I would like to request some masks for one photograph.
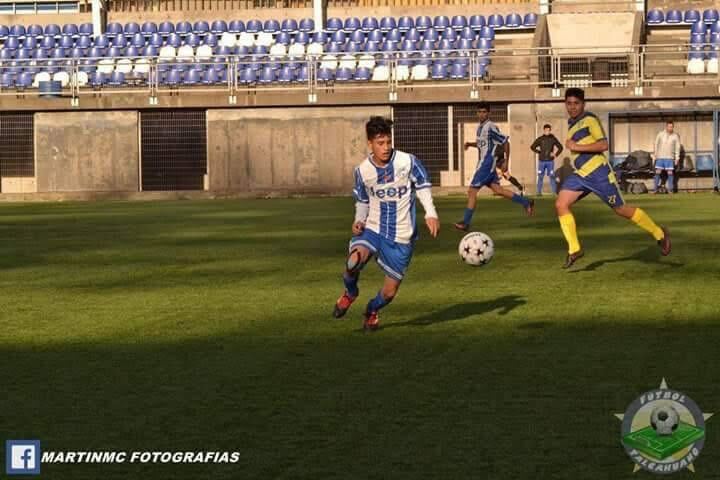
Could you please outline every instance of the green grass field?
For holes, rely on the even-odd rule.
[[[463,197],[437,199],[443,227],[438,240],[422,234],[408,275],[395,302],[380,314],[384,329],[371,335],[360,332],[362,305],[356,305],[342,321],[331,319],[332,304],[343,289],[340,277],[353,213],[349,198],[269,200],[0,204],[0,407],[3,438],[41,439],[43,450],[239,450],[243,457],[236,465],[43,465],[42,479],[326,479],[600,479],[653,478],[644,472],[632,475],[633,464],[621,448],[620,423],[614,416],[643,392],[657,387],[662,377],[708,412],[720,411],[718,376],[720,333],[720,197],[700,193],[672,198],[629,197],[674,233],[674,252],[663,259],[649,235],[614,215],[595,199],[584,200],[575,210],[586,256],[572,273],[560,269],[566,250],[549,198],[538,202],[538,217],[528,220],[516,205],[496,199],[480,199],[474,227],[494,237],[496,257],[486,268],[464,267],[457,256],[458,233],[450,225],[462,215]],[[720,419],[710,419],[696,474],[680,473],[677,478],[707,479],[720,477]],[[382,277],[374,262],[363,273],[360,304],[376,293]]]

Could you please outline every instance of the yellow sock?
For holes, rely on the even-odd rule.
[[[640,208],[636,208],[635,212],[630,220],[641,228],[648,232],[658,241],[664,238],[664,234],[661,228],[659,228],[649,216]]]
[[[559,217],[560,226],[569,247],[568,253],[572,254],[578,252],[581,248],[577,234],[576,225],[574,217],[572,214],[567,214]]]

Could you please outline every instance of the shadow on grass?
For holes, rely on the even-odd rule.
[[[610,259],[599,260],[591,263],[583,268],[572,270],[568,273],[593,272],[608,264],[636,261],[646,263],[657,264],[669,268],[680,268],[685,266],[684,263],[669,261],[661,261],[662,257],[658,248],[656,247],[647,247],[633,254],[627,256]]]
[[[458,320],[462,320],[475,315],[479,315],[495,311],[500,315],[506,315],[516,308],[525,305],[527,302],[524,297],[516,295],[506,295],[495,299],[483,302],[476,302],[457,304],[436,312],[434,312],[421,316],[409,321],[390,324],[384,326],[385,329],[401,327],[424,326]]]

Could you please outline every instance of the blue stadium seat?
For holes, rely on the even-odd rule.
[[[495,32],[493,27],[483,27],[480,32],[479,37],[482,38],[490,39],[491,40],[495,38]]]
[[[146,57],[157,57],[159,53],[159,48],[153,45],[146,45],[142,51],[142,55]]]
[[[369,81],[372,77],[372,71],[370,68],[364,67],[360,67],[355,70],[354,79],[356,81]]]
[[[325,50],[326,53],[334,54],[341,53],[344,51],[344,43],[330,43]]]
[[[39,42],[37,37],[26,37],[22,44],[22,48],[25,49],[33,50],[37,47]]]
[[[369,32],[367,39],[368,41],[377,42],[381,42],[385,39],[382,33],[379,29]]]
[[[109,38],[105,35],[104,34],[96,37],[93,41],[93,45],[96,46],[106,48],[110,46],[110,42]]]
[[[185,40],[185,44],[189,45],[195,48],[196,47],[200,45],[201,41],[201,37],[197,34],[196,33],[192,33],[186,37]]]
[[[715,34],[720,33],[720,22],[716,22],[712,24],[711,25],[709,30],[710,34]]]
[[[325,31],[332,33],[341,30],[343,30],[343,22],[340,18],[334,17],[327,19]]]
[[[461,39],[474,40],[476,36],[475,32],[469,27],[467,27],[460,31],[459,39],[460,38]]]
[[[112,46],[108,51],[108,57],[120,57],[124,56],[124,50],[123,48]]]
[[[442,31],[448,28],[450,28],[451,22],[450,24],[450,20],[447,16],[441,15],[443,16],[436,16],[433,21],[433,28],[434,28],[439,31]]]
[[[280,31],[284,32],[289,33],[294,33],[298,31],[298,22],[294,19],[284,19],[281,25]]]
[[[216,34],[212,33],[208,33],[205,37],[201,43],[208,46],[215,47],[218,43],[218,38]]]
[[[193,25],[193,32],[197,35],[203,36],[209,33],[210,31],[210,26],[207,21],[196,21]]]
[[[487,54],[489,53],[492,47],[492,41],[491,39],[483,38],[479,38],[476,43],[476,47],[477,49],[482,51],[482,53]]]
[[[705,34],[691,34],[691,36],[690,43],[694,45],[702,44],[706,43],[706,38]]]
[[[283,66],[279,72],[278,77],[278,82],[286,84],[291,83],[295,81],[296,74],[295,73],[295,69],[288,66]]]
[[[107,82],[108,85],[114,87],[119,87],[124,85],[125,81],[125,77],[124,73],[116,71],[115,71],[111,73],[109,78]]]
[[[276,33],[280,31],[281,30],[281,26],[279,22],[279,21],[272,19],[265,21],[265,22],[263,26],[263,31],[269,33]]]
[[[8,72],[4,72],[0,78],[0,87],[5,88],[13,88],[15,87],[16,79],[16,75],[13,73]]]
[[[394,29],[386,33],[385,39],[388,40],[395,42],[400,42],[402,39],[402,34],[399,29]]]
[[[410,30],[411,29],[415,28],[415,22],[413,18],[409,16],[402,16],[398,21],[398,29],[402,32],[406,32]]]
[[[338,82],[348,82],[354,80],[354,71],[348,68],[338,68],[335,74],[335,80]]]
[[[298,43],[304,45],[310,43],[311,38],[309,33],[307,32],[303,32],[301,31],[295,35],[295,42],[293,43]]]
[[[142,33],[136,33],[131,39],[130,44],[135,47],[139,48],[143,48],[144,47],[146,42],[145,37]]]
[[[529,13],[527,14],[526,14],[523,20],[523,25],[526,27],[533,27],[537,26],[537,22],[538,18],[537,14],[533,13]]]
[[[482,27],[486,26],[486,20],[484,16],[482,15],[474,15],[470,17],[469,23],[469,27],[475,31],[479,31]]]
[[[517,28],[522,26],[523,24],[523,20],[522,18],[519,14],[513,13],[506,15],[505,22],[505,26],[511,28]]]
[[[300,21],[299,26],[299,30],[302,32],[309,32],[307,33],[314,31],[315,27],[315,24],[313,19],[309,18],[305,18]]]
[[[439,63],[433,63],[431,68],[430,77],[434,80],[443,80],[447,78],[447,65]]]
[[[325,44],[328,40],[328,38],[327,34],[323,31],[319,32],[315,32],[312,36],[312,42],[315,43]]]
[[[703,13],[703,21],[708,24],[717,22],[720,18],[720,14],[717,9],[706,9]]]
[[[203,81],[204,84],[208,85],[212,85],[220,82],[219,77],[220,79],[219,71],[215,69],[209,69],[205,74]]]
[[[16,51],[15,58],[17,60],[28,60],[32,58],[32,50],[24,48]]]
[[[433,27],[433,23],[431,17],[427,16],[418,16],[415,20],[415,29],[416,27],[421,32]]]
[[[60,39],[59,46],[60,46],[67,49],[73,48],[75,42],[71,35],[63,35]]]
[[[331,70],[327,68],[321,68],[317,70],[317,80],[323,82],[328,82],[333,80],[334,78],[334,72]]]
[[[192,69],[188,71],[183,80],[183,85],[196,85],[202,83],[204,74],[202,70]]]
[[[691,60],[704,60],[704,54],[702,50],[702,49],[695,50],[691,49],[688,55],[688,59]]]
[[[665,15],[661,10],[657,9],[652,9],[647,12],[646,20],[647,24],[652,25],[660,24],[664,23],[665,19]]]
[[[466,27],[468,26],[467,18],[465,16],[461,15],[456,15],[452,17],[451,22],[451,28],[452,28],[456,30],[461,30]]]
[[[235,54],[235,49],[225,46],[217,46],[214,51],[215,55],[224,56],[229,56]],[[245,49],[242,53],[242,55],[246,55],[248,53],[247,48],[248,47],[244,47]]]
[[[398,47],[399,51],[409,52],[417,50],[417,42],[410,40],[405,40],[400,43]]]
[[[230,33],[238,34],[244,32],[245,30],[245,25],[243,21],[241,20],[233,20],[229,23],[227,31]]]
[[[162,35],[158,33],[153,33],[150,37],[148,41],[148,44],[159,48],[163,46],[164,40],[162,37]]]
[[[77,25],[75,24],[65,24],[62,29],[62,34],[65,35],[77,36],[79,34],[79,30]],[[28,33],[30,33],[29,30]]]
[[[282,32],[278,33],[275,39],[275,43],[281,44],[286,46],[291,44],[292,40],[290,33],[285,32]]]
[[[399,42],[392,41],[388,40],[385,41],[381,43],[381,51],[386,52],[393,52],[398,51],[399,47]]]
[[[81,48],[88,48],[92,47],[92,40],[89,36],[85,35],[80,35],[76,44],[75,45]]]
[[[106,53],[106,52],[105,48],[95,46],[90,49],[88,53],[88,57],[93,58],[98,58],[105,57]]]
[[[455,50],[456,47],[454,42],[450,40],[446,39],[442,39],[437,46],[437,49],[443,51],[450,51]]]
[[[89,76],[89,84],[94,87],[100,87],[104,85],[107,81],[107,76],[102,73],[97,71],[93,71]]]
[[[8,36],[17,38],[18,37],[25,37],[26,33],[26,28],[22,25],[12,25],[9,30],[9,32]]]
[[[139,48],[135,46],[129,46],[125,51],[124,56],[127,57],[136,58],[141,56],[141,52],[143,47]]]
[[[494,28],[500,28],[504,26],[504,18],[502,15],[498,14],[492,14],[488,19],[488,26]]]
[[[331,38],[331,42],[337,44],[344,44],[347,40],[346,34],[345,34],[344,30],[335,30],[332,34]]]
[[[697,172],[707,172],[713,170],[714,163],[714,159],[712,155],[704,154],[699,154],[696,159],[695,168]]]
[[[158,33],[164,36],[168,36],[171,34],[175,33],[175,26],[172,22],[166,21],[160,24],[158,29]]]
[[[439,32],[433,27],[426,30],[423,35],[423,40],[437,41],[439,40],[440,36]]]
[[[49,24],[45,26],[44,31],[44,35],[49,36],[59,37],[62,35],[62,31],[59,25],[55,24]]]
[[[444,30],[441,35],[441,40],[446,40],[455,41],[459,38],[455,30],[451,28],[447,28],[449,29]]]
[[[435,42],[434,42],[430,40],[424,40],[420,42],[418,46],[418,50],[423,51],[431,51],[435,49]]]
[[[665,16],[665,20],[664,18],[665,23],[670,24],[678,24],[682,23],[683,19],[682,13],[678,10],[669,10]]]
[[[61,47],[57,47],[51,51],[50,57],[54,59],[60,59],[67,58],[66,50]]]
[[[364,43],[365,41],[365,33],[361,30],[354,30],[350,35],[350,41],[354,43]]]
[[[693,24],[701,20],[701,16],[698,10],[693,9],[685,11],[684,15],[683,22],[689,24]],[[675,11],[669,11],[666,16],[666,23],[680,23],[675,21],[669,22],[668,17]]]
[[[694,23],[691,27],[691,34],[705,34],[705,33],[707,29],[706,24],[701,21]]]
[[[171,69],[164,78],[163,84],[164,83],[168,85],[176,86],[182,83],[183,75],[182,71],[177,69]]]
[[[356,53],[361,52],[364,46],[362,43],[350,42],[346,44],[344,51],[347,53]]]
[[[383,32],[388,32],[398,27],[395,18],[390,16],[386,16],[381,19],[380,24],[380,30]]]
[[[0,60],[8,61],[12,59],[13,59],[15,53],[14,50],[9,49],[5,47],[0,50]]]
[[[182,44],[182,37],[177,33],[173,33],[168,36],[168,37],[166,41],[166,45],[169,45],[174,47],[175,48],[179,48]]]
[[[125,48],[127,45],[127,41],[124,35],[117,35],[112,40],[112,46],[114,47]]]
[[[188,21],[181,21],[176,24],[175,29],[175,33],[180,35],[183,36],[189,35],[193,30],[192,24]]]
[[[4,38],[8,37],[9,33],[9,28],[5,25],[0,25],[0,39],[4,39]]]
[[[158,32],[158,28],[156,23],[152,22],[144,22],[142,26],[141,27],[141,33],[147,37],[149,37],[153,34]]]
[[[73,48],[72,48],[70,52],[69,57],[75,59],[85,57],[86,52],[84,49],[77,47]]]
[[[37,37],[43,35],[43,27],[36,24],[32,24],[26,28],[26,37]],[[8,30],[7,26],[2,26],[0,29],[0,37],[6,37],[9,30]],[[2,34],[3,30],[5,33],[4,35]]]
[[[56,42],[54,37],[46,36],[48,37],[43,37],[39,47],[46,51],[54,49],[56,45]],[[5,44],[5,48],[12,48],[12,43],[13,39],[16,43],[17,40],[9,37]]]
[[[135,22],[129,22],[124,25],[124,32],[125,36],[130,38],[136,34],[141,32],[141,28],[139,24]]]
[[[257,19],[253,19],[253,20],[248,21],[246,25],[246,31],[253,34],[258,33],[262,30],[263,26],[261,22]]]
[[[375,41],[367,41],[364,47],[364,51],[370,53],[378,52],[380,49],[380,43]]]
[[[93,33],[93,27],[92,23],[84,23],[79,26],[79,34],[82,35],[92,35]]]
[[[308,69],[307,65],[302,65],[298,71],[297,70],[296,82],[300,82],[300,83],[309,81],[308,80]]]
[[[471,39],[461,39],[457,45],[458,50],[470,50],[474,49],[474,41]]]
[[[379,29],[379,24],[378,20],[374,17],[365,17],[362,21],[361,28],[364,32],[368,33]]]
[[[116,36],[123,34],[123,27],[120,23],[116,22],[112,22],[107,25],[105,35],[110,38],[114,38]],[[46,28],[46,35],[47,33],[47,26]]]
[[[28,88],[32,85],[33,81],[33,72],[24,72],[19,75],[16,79],[16,87],[21,88]]]
[[[277,71],[271,67],[265,66],[267,67],[262,68],[258,82],[261,84],[270,84],[275,82],[277,78]]]
[[[451,79],[461,79],[468,78],[468,66],[462,63],[453,63],[450,67],[449,75]]]

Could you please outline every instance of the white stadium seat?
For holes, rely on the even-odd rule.
[[[311,43],[307,48],[307,54],[310,55],[320,55],[324,52],[324,48],[322,44],[318,43]]]
[[[395,70],[396,80],[399,81],[405,81],[409,79],[410,77],[410,68],[406,65],[397,65],[396,69]]]
[[[286,45],[282,44],[274,44],[270,49],[269,53],[271,57],[277,57],[275,58],[285,57],[287,54],[287,49]]]
[[[703,59],[692,59],[688,61],[687,72],[690,74],[703,74],[705,71],[705,65]]]
[[[113,59],[109,59],[105,58],[106,59],[101,59],[98,63],[97,71],[103,74],[109,75],[113,72],[115,67],[115,63]]]
[[[61,72],[56,72],[53,76],[53,81],[58,81],[61,83],[62,87],[67,87],[70,81],[70,75],[65,71],[59,71]]]
[[[211,58],[213,54],[212,47],[208,45],[202,45],[197,48],[195,55],[197,61],[207,61]]]
[[[357,60],[355,56],[351,54],[346,54],[341,57],[339,63],[339,68],[346,68],[351,70],[355,70],[357,66]]]
[[[411,75],[411,79],[421,81],[429,79],[429,70],[427,65],[416,65],[412,68]]]
[[[304,55],[305,53],[305,46],[302,44],[297,43],[293,43],[289,48],[288,53],[290,56],[299,57]]]
[[[707,61],[707,73],[713,74],[717,74],[719,73],[718,64],[718,58],[713,58]]]
[[[255,44],[255,37],[253,34],[246,32],[242,32],[240,35],[238,42],[237,40],[237,45],[240,46],[250,48],[254,46]]]
[[[365,54],[360,57],[360,59],[358,63],[358,68],[367,68],[371,69],[375,68],[376,62],[375,58],[373,55],[369,54]]]
[[[195,56],[193,48],[189,45],[183,45],[178,49],[177,54],[177,60],[181,62],[192,62]]]
[[[269,47],[274,44],[274,39],[271,33],[267,32],[260,32],[257,37],[255,41],[255,44],[261,46]]]
[[[165,61],[167,62],[174,61],[176,57],[176,50],[173,46],[167,45],[161,48],[159,53],[159,57],[161,61]]]
[[[39,82],[48,81],[52,80],[52,76],[47,72],[39,72],[39,73],[35,75],[33,85],[33,87],[38,88],[39,84]]]
[[[235,47],[238,43],[238,39],[236,35],[228,32],[224,32],[221,37],[219,42],[219,46],[231,48]]]
[[[150,65],[149,60],[145,58],[137,59],[134,66],[134,73],[137,75],[144,76],[148,74],[150,70]]]
[[[73,74],[73,79],[79,88],[80,87],[84,87],[88,84],[89,78],[88,73],[83,71],[80,71],[75,74]]]
[[[321,60],[320,68],[324,68],[332,70],[336,70],[338,66],[338,60],[336,56],[334,55],[326,55],[322,57],[322,62]]]
[[[132,62],[130,59],[126,58],[120,58],[116,63],[116,71],[127,75],[128,74],[132,71],[133,67]]]
[[[373,72],[372,81],[388,81],[390,76],[390,72],[388,67],[384,65],[375,67]]]

